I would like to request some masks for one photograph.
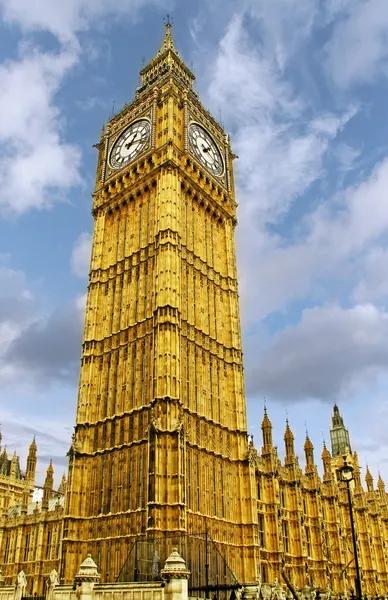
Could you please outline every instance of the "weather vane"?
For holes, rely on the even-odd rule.
[[[163,19],[166,26],[172,26],[173,22],[173,17],[168,14],[167,14],[165,18]]]

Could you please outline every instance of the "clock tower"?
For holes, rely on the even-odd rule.
[[[93,197],[94,233],[83,342],[76,425],[69,457],[69,480],[65,511],[61,568],[61,579],[72,583],[78,566],[89,551],[94,557],[103,581],[117,581],[137,541],[206,535],[240,584],[256,583],[258,571],[257,517],[255,473],[249,461],[235,249],[236,203],[233,184],[232,155],[228,135],[203,106],[193,87],[194,77],[177,52],[171,34],[171,24],[167,22],[164,40],[158,54],[142,71],[135,99],[109,122],[98,146],[97,180]],[[191,547],[191,570],[197,559],[214,579],[222,577],[205,561],[201,545]]]

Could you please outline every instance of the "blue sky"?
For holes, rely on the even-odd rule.
[[[163,35],[163,15],[173,13],[176,46],[197,77],[196,86],[205,106],[225,125],[239,159],[235,162],[239,211],[237,239],[249,425],[259,446],[264,397],[274,426],[274,439],[282,456],[286,412],[295,435],[297,452],[301,455],[307,426],[319,462],[323,437],[328,441],[332,402],[338,401],[361,462],[388,479],[388,437],[387,430],[388,354],[388,141],[387,97],[388,85],[388,3],[384,0],[199,0],[193,2],[152,0],[0,0],[0,419],[5,443],[11,452],[15,447],[24,459],[33,432],[37,435],[40,480],[51,456],[55,464],[57,484],[64,469],[75,416],[77,376],[92,227],[90,212],[98,141],[102,124],[133,97],[141,67],[156,54]]]

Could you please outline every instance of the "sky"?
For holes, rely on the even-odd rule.
[[[42,482],[49,459],[53,459],[57,486],[64,471],[75,419],[79,362],[92,230],[91,203],[97,155],[93,144],[98,143],[102,125],[127,102],[133,99],[141,68],[156,54],[164,33],[163,16],[173,14],[173,33],[178,50],[196,76],[196,87],[202,101],[230,134],[234,151],[239,223],[236,234],[249,428],[259,448],[264,401],[273,424],[273,439],[283,457],[285,419],[289,419],[301,465],[306,428],[314,445],[318,465],[324,438],[328,444],[333,402],[338,403],[363,469],[368,465],[376,479],[379,471],[388,484],[388,125],[387,113],[388,71],[388,4],[386,0],[168,0],[0,0],[0,417],[3,441],[10,453],[16,448],[24,466],[28,446],[35,433],[38,446],[38,483]]]

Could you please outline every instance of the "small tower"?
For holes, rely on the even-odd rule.
[[[10,475],[11,479],[14,479],[19,478],[20,472],[18,461],[18,458],[15,450],[12,457],[10,465]]]
[[[357,452],[353,452],[353,466],[354,470],[353,474],[354,482],[354,487],[355,491],[359,491],[359,492],[363,490],[362,486],[361,477],[361,473],[358,458]]]
[[[374,485],[373,477],[369,470],[369,467],[367,466],[366,474],[365,479],[367,487],[367,491],[369,492],[373,492],[374,490]]]
[[[42,504],[42,510],[47,510],[49,507],[49,501],[51,497],[53,489],[54,479],[53,480],[54,471],[51,459],[47,470],[44,485]]]
[[[381,478],[381,474],[379,473],[378,481],[377,486],[378,489],[381,495],[385,494],[385,485],[383,479]]]
[[[59,493],[64,494],[66,493],[67,481],[65,473],[63,473],[58,491]]]
[[[284,436],[285,446],[286,455],[285,456],[285,465],[289,465],[295,463],[294,440],[294,436],[289,426],[288,418],[286,421],[286,428]]]
[[[314,456],[314,448],[312,443],[308,435],[307,430],[306,433],[306,438],[304,446],[305,455],[306,467],[306,473],[311,473],[315,471]]]
[[[331,463],[331,456],[329,451],[326,446],[325,441],[323,444],[323,448],[321,456],[322,457],[323,469],[323,482],[327,482],[332,480]]]
[[[34,436],[33,440],[29,448],[29,451],[27,459],[26,474],[26,479],[33,483],[34,483],[37,463],[37,448],[36,441]]]
[[[332,428],[330,432],[332,451],[332,456],[337,457],[346,453],[351,453],[350,439],[348,430],[345,428],[343,419],[339,411],[337,404],[334,404],[332,419]]]
[[[263,453],[268,453],[272,450],[273,446],[272,441],[272,425],[267,414],[267,410],[264,406],[264,415],[261,427],[262,428],[263,444]]]

